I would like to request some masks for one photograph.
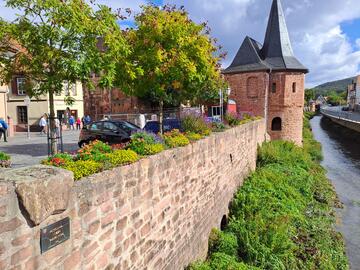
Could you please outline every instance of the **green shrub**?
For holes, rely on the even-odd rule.
[[[10,160],[10,156],[9,155],[5,153],[0,151],[0,161],[6,161]]]
[[[156,154],[164,150],[164,145],[163,145],[161,140],[154,134],[152,134],[144,132],[141,132],[134,134],[131,139],[131,141],[127,148],[132,150],[136,152],[138,154],[143,156]]]
[[[199,134],[205,136],[207,136],[211,134],[211,130],[208,125],[203,118],[198,116],[188,115],[182,119],[182,126],[183,130],[187,133],[194,133]]]
[[[165,133],[163,136],[166,146],[170,148],[180,147],[188,145],[190,142],[188,138],[178,130],[175,129],[170,132]]]
[[[211,269],[222,270],[245,270],[256,269],[247,265],[243,263],[237,262],[235,257],[227,255],[228,254],[222,253],[213,253],[211,257],[210,263]]]
[[[114,152],[108,155],[109,162],[114,166],[118,166],[126,164],[128,164],[136,162],[139,158],[136,152],[135,152],[131,150],[115,150]]]
[[[188,268],[185,269],[189,270],[212,270],[212,269],[208,262],[203,262],[197,261],[199,262],[195,262],[191,264]]]
[[[226,128],[226,127],[224,123],[220,122],[216,122],[212,123],[212,131],[215,132],[221,132],[227,129]]]
[[[197,141],[203,138],[204,137],[203,135],[192,132],[188,132],[184,134],[186,135],[185,136],[191,141]]]
[[[75,180],[79,180],[79,179],[96,173],[102,170],[103,165],[93,160],[80,160],[76,161],[67,163],[65,167],[64,168],[74,173],[74,178]]]
[[[241,119],[237,114],[231,113],[227,113],[224,118],[225,118],[225,120],[228,124],[228,125],[232,127],[240,125]]]
[[[97,162],[104,162],[108,161],[108,156],[107,154],[112,152],[111,146],[107,144],[100,141],[94,141],[86,145],[78,151],[77,158],[79,160],[93,160]]]
[[[334,231],[335,217],[333,207],[341,205],[332,186],[319,162],[321,155],[321,147],[314,139],[310,130],[310,126],[306,117],[304,127],[304,148],[298,147],[289,142],[277,141],[263,144],[259,151],[257,169],[245,182],[241,189],[237,192],[232,202],[230,212],[230,221],[224,232],[213,230],[209,240],[209,260],[203,265],[210,265],[211,269],[254,269],[251,264],[263,269],[275,270],[279,269],[304,270],[320,269],[335,270],[344,270],[349,269],[348,261],[345,252],[345,246],[341,235]],[[237,242],[233,241],[235,235]],[[238,251],[236,255],[234,249]]]
[[[69,154],[65,153],[58,153],[53,156],[46,159],[41,162],[44,165],[46,165],[58,167],[62,167],[66,166],[67,163],[72,162],[74,161],[74,157]]]
[[[233,234],[228,232],[223,232],[216,229],[212,229],[209,239],[209,254],[216,253],[223,253],[236,258],[238,253],[238,244],[237,240],[236,235]]]
[[[165,148],[163,144],[148,144],[144,145],[144,151],[145,155],[154,155],[163,151]]]

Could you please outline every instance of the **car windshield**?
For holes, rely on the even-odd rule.
[[[128,122],[118,122],[117,124],[119,127],[127,132],[132,132],[132,131],[140,129],[140,128],[135,125]]]

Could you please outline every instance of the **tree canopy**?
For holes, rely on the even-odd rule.
[[[215,40],[209,36],[210,31],[206,24],[197,24],[190,19],[184,9],[170,6],[159,7],[148,5],[142,7],[142,11],[135,16],[136,29],[130,29],[127,34],[128,41],[132,48],[130,56],[130,61],[135,64],[140,72],[136,78],[118,76],[118,84],[125,93],[143,98],[147,98],[154,102],[164,102],[170,104],[177,104],[185,101],[200,102],[208,98],[217,97],[219,89],[225,85],[221,77],[219,62],[222,56]]]
[[[28,83],[34,83],[29,89],[31,95],[41,95],[52,91],[57,93],[62,90],[62,85],[64,81],[74,82],[78,80],[91,85],[92,81],[88,78],[91,72],[101,72],[100,84],[105,87],[112,87],[115,76],[115,70],[121,67],[122,71],[128,75],[132,76],[133,72],[127,59],[130,49],[117,23],[117,17],[107,6],[98,5],[95,10],[83,0],[46,0],[42,1],[30,0],[6,0],[6,6],[22,10],[22,14],[14,22],[8,23],[2,20],[0,34],[2,38],[2,44],[0,54],[0,62],[4,68],[1,77],[2,82],[8,82],[15,73],[22,73],[28,79]],[[5,54],[9,47],[17,47],[18,51],[12,58]],[[99,45],[107,49],[99,50]]]
[[[49,95],[50,111],[50,119],[55,117],[53,95],[62,91],[64,82],[74,82],[79,80],[91,87],[93,83],[89,75],[93,72],[101,74],[100,85],[104,87],[112,87],[117,72],[121,72],[125,76],[134,77],[132,65],[127,58],[130,52],[130,47],[117,22],[118,17],[111,9],[103,5],[92,6],[83,0],[5,0],[6,6],[22,11],[14,22],[7,22],[1,19],[0,36],[1,40],[0,53],[0,64],[3,70],[0,75],[0,80],[4,83],[8,83],[15,74],[22,74],[26,79],[27,93],[31,96]],[[56,152],[54,138],[52,144],[52,153]],[[7,53],[15,50],[16,54]]]

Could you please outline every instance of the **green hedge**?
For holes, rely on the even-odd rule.
[[[266,143],[259,149],[258,168],[245,182],[242,188],[236,193],[230,209],[230,222],[224,232],[212,233],[209,243],[209,258],[207,262],[193,264],[189,269],[241,269],[246,266],[236,266],[237,263],[242,263],[249,267],[257,267],[261,269],[289,269],[293,270],[314,269],[336,270],[349,269],[348,261],[345,252],[344,242],[342,236],[334,230],[335,220],[334,207],[339,204],[336,194],[323,169],[318,162],[322,157],[320,144],[314,140],[310,131],[307,116],[304,127],[304,147],[300,148],[289,142],[277,141]],[[233,249],[237,246],[235,255]],[[237,242],[234,241],[235,234]]]

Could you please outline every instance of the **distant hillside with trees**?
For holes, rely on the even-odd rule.
[[[346,78],[346,79],[329,82],[322,84],[313,88],[315,90],[315,94],[317,95],[321,95],[325,96],[329,93],[333,91],[339,93],[343,92],[347,90],[347,86],[351,83],[354,78],[355,77],[350,77],[352,78]]]

